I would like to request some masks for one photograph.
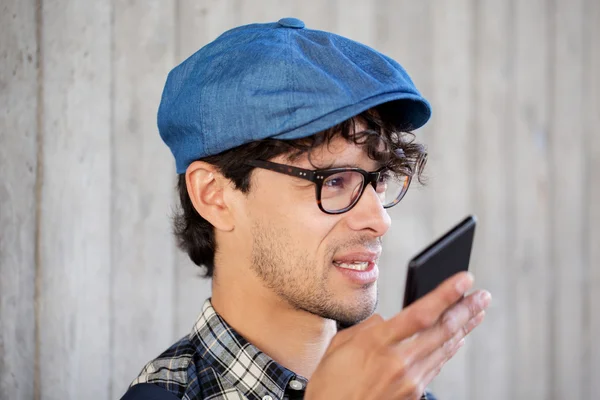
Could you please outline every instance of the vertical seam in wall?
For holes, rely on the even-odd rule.
[[[436,13],[434,7],[430,7],[430,16],[431,44],[431,84],[430,88],[432,99],[432,107],[434,107],[436,102],[435,98],[437,93],[438,85],[436,70],[436,60],[437,46],[439,45],[436,34],[437,33],[436,20]],[[434,204],[435,193],[430,190],[430,197],[432,198],[429,204],[430,209],[427,228],[429,232],[435,232],[435,226],[436,212]],[[438,118],[433,111],[429,123],[430,127],[433,126],[430,130],[429,147],[434,148],[435,147],[438,135],[435,130]],[[429,163],[431,166],[431,154],[429,154]]]
[[[181,20],[180,16],[181,12],[181,0],[174,0],[174,16],[173,14],[174,21],[173,30],[174,28],[173,35],[173,41],[174,53],[177,63],[181,57],[181,45],[180,47],[181,39],[181,33],[179,28]]]
[[[593,10],[589,0],[583,2],[583,8],[582,55],[583,72],[582,87],[583,124],[584,166],[583,204],[582,239],[582,259],[584,271],[583,287],[582,292],[583,336],[582,341],[585,349],[582,353],[583,372],[582,383],[584,398],[592,398],[591,387],[591,357],[592,341],[590,329],[591,309],[590,305],[591,299],[590,280],[591,276],[590,253],[590,230],[589,213],[591,209],[589,199],[590,195],[589,182],[591,182],[591,176],[590,172],[591,158],[590,150],[591,146],[590,139],[593,133],[587,111],[589,109],[587,100],[592,92],[590,82],[592,73],[591,69],[592,53],[587,51],[590,47],[590,39],[592,35],[592,23]]]
[[[172,322],[171,337],[175,337],[176,334],[181,334],[178,332],[179,312],[178,314],[179,306],[178,290],[179,280],[179,272],[178,251],[174,235],[171,235],[171,259],[172,281]],[[181,34],[180,30],[181,16],[181,0],[174,0],[173,31],[173,44],[175,60],[177,64],[181,58]],[[171,198],[173,199],[174,203],[173,207],[176,208],[179,200],[177,195],[178,191],[176,189]],[[178,177],[176,173],[175,178],[175,184],[173,187],[177,186]]]
[[[242,1],[244,0],[235,0],[235,9],[236,11],[234,21],[233,21],[235,26],[239,26],[242,22],[242,17],[241,13],[242,7]],[[336,10],[336,4],[333,4],[333,10]],[[337,0],[331,0],[335,2]]]
[[[39,400],[41,397],[41,369],[40,362],[41,344],[40,340],[41,320],[40,300],[41,292],[41,226],[42,200],[43,172],[43,77],[43,60],[42,31],[43,25],[42,0],[35,0],[36,48],[36,75],[37,83],[36,104],[37,108],[36,121],[36,159],[37,157],[35,188],[35,225],[34,274],[34,338],[35,342],[34,347],[34,375],[33,379],[34,393],[34,399]]]
[[[556,309],[556,300],[554,295],[556,292],[556,275],[557,269],[555,245],[555,221],[553,217],[556,201],[553,190],[549,191],[548,213],[547,217],[549,230],[549,235],[548,240],[550,245],[548,249],[548,255],[550,275],[548,282],[548,299],[549,325],[548,329],[549,335],[548,346],[550,377],[550,399],[556,399],[557,391],[557,373],[556,366],[557,360],[556,349],[554,345],[556,342],[556,329],[557,317],[551,310]],[[547,14],[546,18],[548,31],[546,35],[549,39],[547,57],[547,81],[548,95],[546,99],[547,103],[547,113],[546,118],[549,125],[547,129],[549,141],[546,150],[546,158],[548,165],[548,176],[553,177],[555,168],[552,160],[552,156],[555,143],[555,125],[553,119],[555,106],[554,102],[556,89],[555,84],[556,69],[555,64],[556,45],[557,41],[556,32],[556,0],[548,0]]]
[[[115,2],[110,0],[109,21],[109,54],[110,58],[109,81],[109,100],[110,120],[109,124],[110,128],[109,137],[109,211],[109,238],[108,242],[109,250],[109,289],[108,303],[109,313],[108,324],[109,322],[108,332],[109,366],[113,366],[117,362],[115,352],[115,289],[114,291],[115,279],[113,241],[114,215],[114,198],[115,190],[113,182],[115,173],[114,156],[115,150],[114,146],[115,124],[114,112],[115,96],[115,66],[115,37],[114,33],[115,25]],[[115,394],[113,392],[115,386],[112,371],[108,378],[108,392],[113,399]]]
[[[478,63],[480,56],[479,46],[480,42],[480,31],[481,27],[480,20],[482,12],[479,0],[471,0],[468,6],[471,11],[470,20],[470,27],[467,40],[469,41],[469,57],[470,71],[471,81],[469,89],[470,93],[470,108],[468,126],[470,140],[475,146],[471,146],[472,152],[469,156],[470,158],[470,190],[468,207],[471,208],[477,203],[477,186],[479,173],[477,168],[479,155],[477,150],[481,139],[476,133],[479,122],[478,118],[480,111],[479,102],[479,91],[480,71]],[[473,351],[469,351],[466,355],[467,367],[467,373],[473,377],[473,369],[477,369],[478,365],[474,361],[476,358]],[[476,387],[477,383],[468,386],[466,393],[469,399],[475,399],[477,391]]]
[[[435,74],[433,65],[434,53],[434,35],[433,28],[430,28],[429,33],[429,43],[426,44],[429,50],[427,57],[430,64],[430,69],[429,67],[427,77],[429,94],[433,95],[434,89],[434,76]],[[433,230],[434,222],[433,213],[427,211],[423,222],[429,234],[433,235]],[[425,4],[427,18],[424,22],[427,26],[432,27],[434,18],[432,6],[431,2],[426,2]],[[432,210],[433,202],[431,196],[425,196],[427,203],[426,210]],[[426,150],[429,154],[429,145]],[[428,125],[432,125],[430,121]]]
[[[504,130],[509,131],[517,125],[518,108],[511,105],[514,99],[518,98],[519,89],[516,84],[516,75],[515,56],[517,49],[515,45],[517,36],[515,18],[516,20],[515,0],[510,0],[508,6],[507,25],[508,41],[505,55],[507,64],[506,65],[508,76],[507,81],[509,87],[514,88],[515,96],[511,98],[507,90],[505,94],[504,103],[506,119]],[[508,250],[517,248],[514,238],[509,232],[516,232],[516,221],[517,215],[515,197],[507,191],[505,201],[508,227],[505,231],[504,243],[507,255],[505,262],[511,266],[512,273],[507,276],[506,288],[516,287],[515,277],[518,276],[514,254]],[[510,173],[510,179],[517,180],[519,171],[515,169],[516,161],[515,157],[516,151],[505,152],[505,162],[506,168]],[[516,331],[517,318],[515,313],[510,312],[506,314],[508,319],[505,332],[506,344],[510,344],[511,333]],[[510,399],[516,398],[516,368],[509,367],[505,374],[512,383],[507,391]],[[518,360],[514,351],[507,355],[507,365],[517,365]],[[517,305],[513,296],[507,295],[507,305],[509,310],[516,310]],[[513,146],[517,146],[518,138],[513,135],[509,140]],[[503,182],[508,186],[510,181]]]
[[[471,70],[466,72],[472,76],[469,86],[470,96],[470,110],[468,116],[468,134],[473,142],[477,144],[471,148],[477,149],[477,145],[481,138],[475,133],[478,122],[478,117],[480,110],[478,99],[480,95],[478,88],[478,83],[480,79],[480,71],[478,67],[478,62],[480,55],[478,46],[480,42],[479,32],[481,28],[479,18],[481,14],[480,0],[471,0],[471,21],[470,25],[471,27],[467,33],[467,37],[469,48],[469,69]],[[471,173],[469,202],[468,206],[473,207],[477,200],[476,190],[477,180],[477,173]],[[470,164],[472,172],[476,171],[479,156],[477,151],[473,151],[470,155]]]

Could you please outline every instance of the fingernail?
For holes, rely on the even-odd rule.
[[[457,282],[456,286],[456,290],[461,294],[467,291],[472,284],[474,279],[473,275],[469,272],[468,272]]]
[[[478,296],[478,300],[482,308],[487,308],[489,305],[491,301],[491,295],[490,293],[486,291],[481,291]]]
[[[457,349],[462,347],[465,343],[465,338],[462,338],[457,344]]]

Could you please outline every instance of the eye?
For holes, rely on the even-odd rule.
[[[345,171],[329,176],[323,183],[323,189],[331,191],[341,191],[348,190],[360,185],[363,179],[362,175],[360,173],[352,171]]]
[[[378,182],[381,183],[385,183],[392,179],[393,177],[392,173],[388,170],[385,170],[380,173]]]
[[[388,186],[392,185],[393,187],[394,183],[394,182],[397,178],[397,174],[396,176],[392,171],[388,170],[385,170],[380,173],[377,183],[377,189],[376,189],[378,193],[383,193],[387,191],[388,190]]]
[[[345,183],[345,181],[344,177],[337,175],[336,176],[328,179],[323,183],[323,186],[325,186],[329,188],[343,188]]]

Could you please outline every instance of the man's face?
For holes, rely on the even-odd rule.
[[[246,198],[244,239],[251,242],[251,268],[267,289],[272,291],[291,306],[345,324],[354,324],[368,317],[374,312],[377,302],[377,264],[381,251],[381,238],[389,228],[391,221],[372,186],[368,186],[360,200],[349,212],[337,215],[329,215],[322,212],[315,201],[315,183],[267,170],[257,169],[253,173],[250,192]],[[338,138],[329,145],[313,151],[311,162],[319,168],[355,166],[371,172],[379,168],[368,156],[362,148]],[[292,164],[283,157],[271,161],[309,169],[314,169],[306,156]]]

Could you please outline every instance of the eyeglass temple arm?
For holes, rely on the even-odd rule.
[[[300,168],[272,162],[268,161],[258,160],[251,160],[246,163],[252,166],[277,172],[291,176],[300,178],[312,181],[315,181],[315,171]]]

